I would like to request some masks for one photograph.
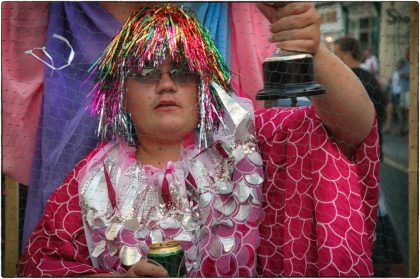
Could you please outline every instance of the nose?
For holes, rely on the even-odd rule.
[[[169,73],[167,72],[165,73],[161,73],[161,75],[160,79],[157,84],[157,89],[156,87],[157,92],[161,92],[162,93],[166,92],[168,93],[172,93],[176,92],[177,88],[177,87],[176,83],[172,80]]]

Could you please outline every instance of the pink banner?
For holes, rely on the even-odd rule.
[[[248,98],[252,100],[256,110],[263,107],[263,101],[255,101],[255,96],[263,86],[262,64],[265,58],[269,57],[274,53],[276,46],[267,41],[270,36],[269,27],[270,23],[258,9],[255,3],[243,3],[235,2],[230,4],[231,47],[231,58],[232,82],[235,90],[240,96]]]
[[[41,47],[45,45],[48,17],[48,2],[18,2],[2,2],[2,162],[3,174],[8,175],[23,184],[28,186],[38,121],[42,99],[43,90],[44,64],[24,52],[37,47]],[[36,53],[39,57],[43,57],[42,51],[37,49]]]

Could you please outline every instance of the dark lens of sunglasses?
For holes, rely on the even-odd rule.
[[[196,73],[187,71],[179,71],[181,72],[176,72],[171,75],[171,79],[172,78],[174,82],[179,83],[198,83],[199,79],[198,75]]]
[[[152,83],[157,82],[160,78],[160,73],[159,69],[151,68],[144,68],[134,74],[134,78],[136,78],[139,82],[144,83]]]

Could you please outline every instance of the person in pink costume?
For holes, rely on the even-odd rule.
[[[100,121],[98,133],[105,140],[79,163],[49,199],[42,219],[34,231],[18,264],[19,274],[23,276],[167,276],[166,270],[147,261],[147,253],[151,244],[168,240],[178,240],[184,249],[187,277],[322,276],[373,276],[372,254],[378,199],[379,152],[374,108],[364,88],[351,71],[332,53],[320,44],[320,18],[313,4],[298,2],[280,8],[259,3],[259,8],[271,22],[272,42],[282,49],[313,53],[316,80],[326,88],[326,95],[312,97],[313,106],[296,108],[273,108],[254,112],[250,100],[237,97],[231,90],[229,72],[208,34],[191,12],[173,5],[157,5],[134,12],[94,66],[97,82],[93,89],[92,111],[98,114]]]

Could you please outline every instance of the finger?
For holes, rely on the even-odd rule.
[[[131,267],[134,274],[138,276],[162,277],[168,277],[168,271],[164,268],[161,266],[156,265],[145,261],[140,261]]]
[[[277,13],[278,11],[276,7],[269,5],[267,5],[262,3],[258,3],[256,4],[258,8],[268,20],[272,23],[279,19]]]
[[[286,30],[272,34],[268,41],[272,43],[285,41],[300,40],[313,40],[317,42],[319,42],[319,36],[315,35],[317,34],[317,28],[313,25],[311,25],[304,28],[288,30]]]
[[[289,2],[288,4],[283,7],[278,9],[277,14],[278,18],[281,18],[292,15],[297,15],[303,13],[312,8],[314,8],[314,4],[313,3],[303,2]]]
[[[281,18],[275,22],[274,22],[270,28],[270,31],[274,33],[290,29],[297,29],[306,27],[310,25],[315,25],[319,24],[320,20],[319,15],[316,11],[310,9],[303,13],[298,15],[292,15],[286,16]]]
[[[278,42],[277,45],[280,49],[291,51],[302,52],[307,53],[311,53],[313,54],[317,52],[319,45],[320,44],[318,44],[312,40],[292,40],[294,41],[290,41]]]

